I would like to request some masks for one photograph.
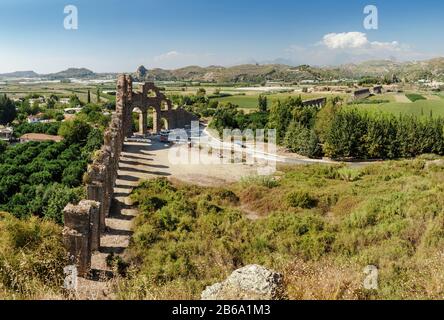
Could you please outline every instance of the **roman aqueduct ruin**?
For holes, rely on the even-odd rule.
[[[64,217],[65,227],[63,231],[63,238],[66,247],[74,264],[77,264],[78,276],[85,276],[90,272],[92,251],[100,250],[100,242],[101,234],[106,230],[106,218],[110,214],[115,184],[118,174],[120,156],[124,146],[125,138],[133,136],[132,115],[134,111],[139,113],[139,128],[140,134],[147,134],[147,118],[149,109],[153,109],[153,133],[159,133],[161,126],[161,119],[165,119],[168,129],[182,128],[198,118],[180,107],[174,108],[170,100],[152,83],[143,83],[140,92],[133,92],[133,84],[131,76],[120,75],[117,82],[116,103],[116,111],[113,115],[110,125],[104,134],[104,143],[101,149],[95,154],[93,162],[89,167],[84,179],[87,190],[87,198],[76,205],[68,204],[64,210]]]

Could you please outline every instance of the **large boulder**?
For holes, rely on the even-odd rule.
[[[201,297],[202,300],[277,300],[283,298],[283,288],[282,277],[280,274],[258,265],[250,265],[234,271],[226,280],[208,287],[202,292]]]

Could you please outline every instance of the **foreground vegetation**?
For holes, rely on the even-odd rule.
[[[63,209],[69,202],[74,203],[83,198],[85,191],[82,179],[93,154],[103,144],[103,130],[109,120],[109,116],[103,114],[101,106],[81,103],[76,96],[72,96],[73,103],[80,103],[84,107],[79,114],[62,122],[59,111],[50,106],[54,97],[47,99],[47,104],[30,106],[29,97],[22,101],[13,103],[8,97],[0,95],[0,124],[12,124],[16,138],[26,133],[43,133],[53,135],[58,134],[64,139],[60,142],[28,142],[9,145],[2,141],[0,147],[0,299],[47,299],[66,298],[62,289],[64,277],[63,268],[70,264],[62,242]],[[51,122],[27,123],[27,117],[38,112],[50,116]]]
[[[42,220],[36,217],[18,219],[7,213],[0,213],[0,299],[46,299],[59,298],[63,296],[62,288],[64,279],[63,268],[69,264],[68,257],[62,242],[62,228],[51,221]]]
[[[444,290],[440,284],[444,276],[443,269],[444,200],[443,193],[444,164],[443,160],[429,161],[424,157],[416,160],[377,164],[359,169],[323,165],[284,167],[272,178],[250,178],[225,188],[206,188],[174,183],[161,179],[144,182],[135,191],[133,197],[142,212],[136,222],[128,261],[119,261],[118,265],[126,278],[117,285],[120,298],[141,299],[181,299],[198,298],[205,286],[222,280],[235,269],[251,263],[261,264],[283,273],[289,299],[406,299],[443,298]],[[363,290],[364,269],[369,264],[379,268],[379,290]]]

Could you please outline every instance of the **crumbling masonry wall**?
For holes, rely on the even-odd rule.
[[[132,113],[135,107],[141,110],[142,133],[146,133],[147,112],[149,108],[155,108],[154,131],[159,132],[161,118],[165,118],[169,125],[169,129],[180,128],[198,118],[181,108],[173,109],[172,104],[159,90],[153,83],[145,83],[142,87],[142,91],[134,94],[131,77],[126,75],[120,75],[117,82],[116,111],[113,115],[109,126],[104,132],[104,143],[101,149],[94,154],[93,161],[89,166],[84,178],[87,192],[87,199],[82,201],[77,205],[68,204],[64,210],[64,216],[65,226],[63,235],[65,245],[73,261],[77,265],[79,275],[85,275],[89,272],[92,252],[100,249],[100,235],[106,230],[106,217],[109,215],[113,197],[113,192],[118,175],[120,157],[126,137],[132,136]]]

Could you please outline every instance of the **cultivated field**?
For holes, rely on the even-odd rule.
[[[36,94],[48,97],[53,94],[62,97],[69,97],[74,94],[78,96],[80,100],[87,101],[88,89],[91,94],[91,101],[96,104],[97,100],[97,96],[96,94],[98,87],[101,90],[101,98],[102,102],[113,100],[114,97],[103,92],[102,91],[115,90],[115,84],[112,83],[108,84],[100,85],[76,83],[39,83],[33,84],[31,83],[27,84],[17,81],[0,84],[0,94],[6,94],[10,99],[21,98]]]
[[[240,106],[241,109],[254,109],[258,107],[258,99],[260,94],[256,92],[247,92],[243,95],[234,95],[229,97],[217,98],[213,99],[223,103],[232,103]],[[305,93],[296,92],[292,93],[283,93],[267,94],[266,97],[267,97],[269,106],[274,102],[278,100],[284,100],[290,97],[296,98],[300,96],[303,100],[307,100],[314,99],[322,97],[331,96],[329,97],[340,96],[345,97],[345,95],[334,94],[314,93]]]
[[[411,114],[419,116],[427,116],[431,115],[436,116],[444,116],[444,98],[440,95],[423,95],[427,100],[418,100],[413,102],[404,94],[384,94],[386,95],[376,96],[369,99],[370,100],[386,100],[391,101],[386,103],[372,104],[373,103],[356,105],[350,106],[371,111],[373,110],[377,111],[388,112],[396,115],[401,114]],[[401,102],[401,97],[404,102]]]

